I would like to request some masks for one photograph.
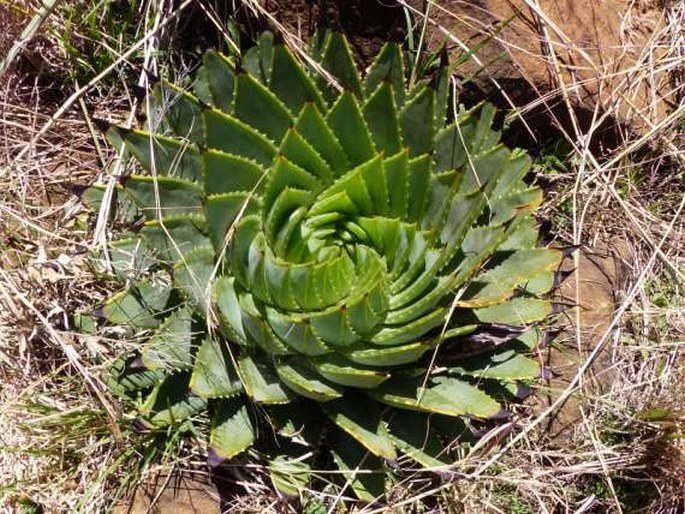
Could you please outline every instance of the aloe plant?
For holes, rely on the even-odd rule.
[[[164,82],[156,85],[148,131],[111,129],[108,136],[115,145],[124,146],[146,172],[126,177],[118,191],[133,202],[144,221],[141,228],[113,243],[108,252],[114,270],[132,279],[132,285],[103,304],[102,314],[112,324],[126,324],[144,339],[136,352],[115,362],[109,381],[119,393],[138,398],[141,417],[153,428],[176,423],[207,410],[211,413],[210,462],[221,463],[253,447],[268,458],[274,484],[281,491],[294,494],[308,483],[309,451],[323,449],[332,457],[319,462],[339,468],[357,496],[368,501],[383,495],[386,479],[410,461],[433,470],[450,465],[450,442],[466,429],[463,421],[502,417],[504,401],[515,395],[520,382],[537,378],[541,368],[530,354],[541,336],[536,324],[548,316],[551,304],[542,296],[551,289],[560,252],[536,246],[539,234],[532,213],[542,201],[542,191],[523,182],[531,161],[524,152],[507,150],[491,127],[494,110],[489,104],[470,111],[448,109],[448,71],[444,65],[429,79],[407,88],[401,47],[387,43],[362,78],[343,35],[328,33],[311,53],[317,68],[301,65],[288,48],[267,34],[242,57],[206,52],[191,93]],[[360,468],[383,473],[359,473]]]

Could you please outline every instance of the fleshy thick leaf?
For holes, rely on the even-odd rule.
[[[276,365],[276,370],[281,380],[291,389],[300,395],[308,398],[322,402],[333,400],[342,396],[342,388],[323,379],[310,367],[304,362],[293,359]]]
[[[285,45],[275,45],[274,50],[274,57],[271,77],[270,88],[294,114],[298,114],[306,101],[313,101],[320,110],[324,110],[324,102],[318,89],[311,78],[307,75],[302,67],[296,60],[291,51]]]
[[[110,129],[112,135],[107,136],[111,139],[115,137],[123,139],[126,147],[147,172],[154,176],[157,175],[172,176],[191,181],[199,182],[201,178],[201,163],[198,150],[188,142],[134,130],[115,129]]]
[[[367,98],[373,93],[383,81],[387,81],[391,85],[395,98],[395,102],[398,107],[402,107],[404,103],[405,91],[405,72],[402,51],[399,45],[395,43],[386,43],[379,53],[369,70],[364,81],[364,90]]]
[[[429,416],[418,412],[395,411],[391,417],[389,429],[390,435],[396,446],[400,451],[424,467],[431,469],[439,469],[447,467],[450,462],[447,451],[438,437]]]
[[[352,93],[344,92],[333,105],[326,118],[326,122],[339,142],[351,164],[355,166],[365,162],[374,157],[375,151],[371,135],[366,125],[359,106]]]
[[[361,500],[371,502],[381,499],[385,493],[385,483],[386,471],[383,467],[381,459],[370,453],[362,446],[348,436],[342,430],[333,434],[330,439],[331,451],[335,464],[342,473],[345,485],[350,487]]]
[[[247,355],[242,355],[238,360],[240,375],[244,384],[247,393],[256,403],[271,404],[280,404],[289,402],[292,396],[289,390],[282,385],[275,370],[268,364],[259,362],[251,356]]]
[[[173,216],[147,222],[140,232],[141,237],[161,261],[168,264],[182,259],[192,251],[210,246],[210,242],[206,235],[204,218],[197,216],[181,215],[183,216]]]
[[[109,262],[115,274],[127,276],[139,277],[144,272],[148,270],[155,262],[151,250],[139,239],[131,237],[132,238],[119,239],[110,243],[107,249],[109,256]],[[104,261],[104,257],[100,258]]]
[[[205,193],[211,195],[216,194],[242,192],[252,192],[263,182],[265,173],[264,169],[249,158],[210,149],[202,153],[204,186]]]
[[[376,348],[364,346],[344,352],[346,358],[353,362],[367,366],[375,367],[398,366],[418,361],[424,353],[430,349],[430,345],[420,342],[393,347],[381,348]]]
[[[341,175],[349,169],[349,160],[340,142],[330,127],[329,127],[321,113],[312,102],[307,102],[301,112],[296,123],[295,128],[305,139],[312,147],[327,163],[336,175]]]
[[[369,127],[378,152],[382,152],[388,156],[394,155],[401,150],[402,143],[393,94],[392,87],[389,82],[384,82],[378,88],[370,97],[364,105],[363,110],[364,117]]]
[[[147,219],[156,219],[167,216],[193,214],[197,215],[201,212],[202,204],[202,188],[192,182],[172,177],[159,177],[135,176],[127,179],[124,185],[124,189],[133,199],[136,204]]]
[[[422,154],[431,152],[434,146],[435,128],[434,120],[435,112],[435,101],[434,92],[429,88],[424,88],[406,103],[400,114],[400,126],[404,143],[410,150],[410,156],[418,156]]]
[[[231,60],[223,55],[213,50],[209,50],[204,54],[203,61],[203,66],[195,84],[196,93],[199,89],[206,92],[202,99],[206,102],[228,113],[232,112],[235,74],[235,69]]]
[[[291,497],[297,497],[306,489],[310,479],[310,466],[305,462],[288,458],[284,456],[279,456],[269,461],[269,470],[271,479],[274,486],[279,492]]]
[[[165,83],[159,83],[154,88],[153,95],[158,104],[157,107],[163,114],[165,121],[175,135],[189,140],[195,143],[204,143],[204,133],[200,116],[201,106],[197,98],[187,92],[182,90],[171,84]]]
[[[458,304],[461,307],[484,307],[509,298],[514,294],[516,288],[526,283],[540,274],[549,274],[559,266],[562,252],[540,248],[532,249],[521,250],[506,258],[503,262],[476,279],[472,284]]]
[[[345,397],[326,404],[324,410],[334,423],[344,430],[372,453],[389,461],[395,461],[397,457],[395,449],[383,422],[382,411],[376,403],[357,395],[350,394]]]
[[[335,32],[331,32],[328,37],[326,46],[323,52],[322,64],[327,71],[333,75],[333,76],[345,90],[349,90],[358,98],[362,99],[362,92],[360,78],[348,43],[346,39],[341,33]]]
[[[251,447],[256,438],[254,428],[244,401],[240,399],[229,399],[220,401],[216,405],[212,425],[210,439],[210,453],[212,460],[218,461],[230,459]]]
[[[212,283],[215,273],[214,254],[212,250],[206,248],[196,250],[188,253],[185,257],[174,269],[174,280],[178,288],[186,294],[192,305],[201,310],[201,312],[206,312],[211,303],[212,291]]]
[[[517,297],[505,302],[480,309],[477,309],[473,312],[479,321],[487,323],[501,323],[515,325],[526,325],[543,320],[551,313],[551,304],[547,301],[536,298],[524,297]]]
[[[531,380],[537,378],[540,374],[540,365],[536,361],[517,352],[513,349],[505,349],[486,355],[476,356],[461,360],[450,364],[449,369],[452,373],[482,378],[509,380]]]
[[[421,383],[407,377],[398,377],[381,386],[370,394],[375,398],[394,407],[422,411],[450,416],[468,415],[480,418],[488,418],[496,416],[501,410],[500,404],[478,388],[463,380],[448,376],[437,376],[428,381],[425,388],[421,387]]]
[[[107,370],[103,379],[104,382],[115,395],[126,397],[131,397],[135,392],[150,388],[161,383],[167,376],[165,372],[161,370],[153,370],[137,367],[133,367],[129,364],[135,359],[128,357],[121,357],[114,362]]]
[[[102,315],[112,324],[127,324],[141,329],[154,328],[160,324],[158,316],[164,309],[171,296],[171,290],[167,285],[145,281],[141,281],[128,289],[117,294],[108,300],[102,307]]]
[[[247,159],[252,159],[262,166],[269,166],[277,151],[275,145],[264,135],[240,120],[215,109],[204,109],[203,115],[207,144],[209,148],[215,149]]]
[[[243,386],[235,368],[237,363],[234,356],[230,355],[228,343],[208,335],[200,345],[195,358],[195,363],[190,382],[190,389],[196,395],[203,398],[216,398],[233,396],[243,390]]]
[[[150,424],[154,427],[160,427],[178,423],[203,411],[207,405],[206,400],[189,394],[188,387],[189,375],[185,373],[178,373],[170,376],[153,389],[140,410]]]
[[[248,74],[242,73],[237,75],[234,106],[236,116],[248,125],[255,128],[275,142],[279,142],[287,128],[294,123],[288,110],[274,94]]]
[[[382,371],[363,367],[341,358],[335,357],[327,357],[318,359],[313,361],[313,366],[321,376],[337,384],[364,389],[374,389],[391,377],[389,374]]]
[[[145,344],[142,351],[142,362],[148,369],[160,369],[175,370],[186,369],[192,366],[193,357],[191,352],[193,343],[192,322],[191,312],[187,308],[183,307],[170,314]]]

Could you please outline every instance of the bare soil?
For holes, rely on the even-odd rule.
[[[421,39],[423,51],[434,52],[446,45],[452,62],[463,61],[455,71],[462,82],[461,101],[468,103],[486,99],[502,108],[520,108],[521,114],[507,135],[513,145],[529,147],[563,136],[570,138],[591,132],[590,148],[595,152],[614,149],[622,143],[625,132],[645,133],[669,112],[676,100],[667,95],[676,72],[665,65],[647,81],[641,79],[645,66],[655,59],[668,59],[667,50],[654,41],[668,36],[661,5],[656,2],[545,0],[537,3],[539,9],[535,11],[527,0],[441,0],[428,3],[422,0],[386,1],[351,0],[293,1],[269,0],[263,5],[274,19],[262,20],[268,26],[274,20],[306,43],[317,26],[323,24],[344,32],[351,41],[355,55],[362,66],[367,65],[385,41],[404,38],[411,30],[417,44]],[[424,26],[424,13],[429,19]]]
[[[542,403],[541,408],[551,405],[575,378],[579,368],[588,358],[609,329],[618,308],[617,294],[621,291],[625,277],[624,258],[629,250],[617,238],[612,245],[599,245],[595,247],[578,249],[577,255],[568,256],[562,263],[560,274],[565,277],[554,294],[559,316],[552,329],[560,331],[546,349],[546,357],[549,375],[547,386],[542,388],[535,401]],[[610,340],[598,354],[585,377],[582,392],[572,395],[549,420],[547,426],[548,436],[552,439],[567,438],[582,419],[581,407],[587,406],[587,397],[600,397],[611,389],[614,376],[611,354],[612,345]]]

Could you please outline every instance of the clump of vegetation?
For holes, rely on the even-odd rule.
[[[539,65],[560,79],[527,100],[518,97],[527,90],[495,74],[492,58],[536,61],[489,22],[481,25],[487,45],[469,38],[437,2],[356,2],[310,2],[308,13],[301,2],[201,2],[17,1],[0,10],[0,47],[8,51],[0,66],[0,84],[3,88],[0,171],[0,356],[0,510],[12,512],[118,512],[120,501],[164,511],[177,509],[177,502],[188,496],[196,508],[204,499],[218,510],[217,483],[223,512],[345,512],[352,488],[343,489],[329,449],[334,438],[350,437],[324,414],[317,402],[298,399],[278,407],[245,401],[257,437],[253,446],[220,468],[205,466],[215,398],[202,413],[162,426],[143,426],[132,403],[144,404],[149,390],[124,392],[111,380],[109,390],[100,380],[116,358],[144,345],[155,329],[137,330],[92,321],[92,308],[122,288],[122,279],[171,283],[158,256],[142,251],[157,267],[133,261],[133,269],[111,248],[117,276],[92,267],[88,250],[105,242],[108,227],[119,238],[124,228],[133,237],[143,223],[127,192],[116,190],[117,223],[106,225],[108,210],[104,207],[96,218],[82,203],[81,190],[95,181],[116,184],[124,168],[95,126],[94,117],[129,127],[141,122],[142,91],[156,75],[187,87],[204,48],[234,48],[239,40],[248,45],[268,24],[307,65],[305,46],[320,15],[349,4],[340,20],[358,61],[366,64],[383,40],[408,36],[403,48],[411,83],[435,72],[439,46],[447,38],[454,76],[449,84],[461,102],[473,106],[486,92],[471,88],[471,77],[481,76],[518,103],[506,112],[503,141],[516,141],[537,157],[529,177],[545,188],[545,203],[536,215],[547,238],[581,247],[563,266],[577,271],[564,283],[561,319],[572,320],[549,349],[549,381],[506,423],[462,417],[427,416],[463,425],[463,437],[447,450],[450,466],[423,470],[398,448],[397,468],[388,476],[387,507],[355,505],[359,511],[522,512],[678,512],[682,511],[683,443],[683,235],[682,40],[683,6],[670,1],[651,8],[666,24],[656,27],[636,5],[621,12],[621,25],[650,35],[646,43],[623,42],[639,60],[605,67],[585,41],[555,40],[567,34],[563,12],[536,8],[534,28],[529,19],[511,19],[531,26],[530,41],[551,51]],[[316,448],[279,434],[271,412],[304,404],[311,405],[325,420],[324,438]],[[595,79],[608,98],[589,120],[577,102],[579,89]],[[371,7],[406,21],[407,30],[391,31],[354,12],[357,4]],[[160,87],[167,101],[150,111],[149,131],[170,134],[158,119],[181,93],[169,85]],[[622,272],[584,267],[585,256],[614,254]],[[532,123],[537,110],[545,121],[535,140],[520,136],[522,124]],[[459,340],[465,346],[499,341],[478,331]],[[300,502],[278,501],[273,484],[283,491],[303,491]],[[633,103],[631,94],[646,91],[654,110]],[[294,449],[311,468],[277,457]],[[473,429],[484,435],[476,445],[461,444]],[[387,426],[392,430],[398,417],[424,415],[401,408]],[[542,393],[571,400],[549,407]],[[394,461],[358,475],[384,474]],[[197,316],[192,329],[204,333],[208,326]],[[602,134],[607,126],[620,137],[611,141]],[[563,363],[560,349],[577,358]],[[603,310],[598,329],[595,304]]]
[[[450,445],[470,432],[462,416],[482,420],[503,417],[502,402],[518,396],[520,383],[538,378],[541,366],[527,354],[541,339],[535,324],[549,316],[551,303],[541,297],[551,289],[562,252],[537,247],[538,231],[532,214],[543,198],[540,190],[522,181],[531,164],[527,154],[499,145],[499,134],[490,128],[494,109],[486,105],[477,112],[448,113],[448,74],[444,66],[430,79],[407,89],[402,52],[397,44],[386,44],[364,78],[359,77],[345,37],[329,32],[317,39],[312,54],[323,69],[319,74],[300,65],[289,49],[267,33],[243,56],[226,57],[213,51],[206,54],[192,94],[165,83],[156,85],[149,131],[111,129],[110,140],[129,151],[148,173],[125,177],[119,191],[144,221],[141,229],[110,245],[112,270],[135,280],[133,285],[104,303],[101,314],[111,323],[127,325],[144,340],[135,351],[115,363],[109,381],[120,394],[136,400],[144,423],[153,428],[179,423],[207,409],[211,410],[210,463],[220,463],[254,446],[267,456],[275,486],[292,495],[305,486],[318,449],[325,448],[357,496],[368,501],[383,497],[389,472],[398,470],[401,455],[428,469],[441,470],[450,465]]]

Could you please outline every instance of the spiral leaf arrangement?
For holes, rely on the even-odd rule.
[[[488,104],[475,111],[448,112],[448,72],[443,65],[431,79],[407,88],[401,48],[388,43],[361,79],[343,35],[327,32],[311,53],[315,67],[303,67],[285,45],[275,43],[269,33],[240,58],[207,51],[193,86],[194,94],[161,82],[153,94],[163,118],[160,128],[148,131],[111,129],[109,139],[129,152],[148,173],[127,177],[119,188],[144,218],[142,229],[113,243],[108,251],[115,271],[136,275],[133,285],[104,303],[102,314],[113,324],[128,324],[146,337],[137,352],[114,363],[109,382],[121,394],[140,398],[139,411],[148,425],[158,427],[182,421],[207,409],[211,412],[210,462],[221,462],[254,447],[268,456],[275,486],[292,495],[308,482],[306,453],[321,447],[329,453],[321,462],[339,468],[358,497],[369,501],[384,494],[384,480],[405,458],[430,469],[450,464],[449,443],[466,430],[462,418],[485,419],[502,416],[501,402],[516,395],[520,382],[539,376],[537,360],[526,356],[540,339],[534,324],[549,315],[550,303],[540,297],[551,289],[560,252],[536,247],[538,233],[532,213],[542,200],[541,191],[522,181],[531,164],[524,152],[507,150],[491,127],[494,110]],[[357,473],[358,469],[388,470],[382,473]]]

